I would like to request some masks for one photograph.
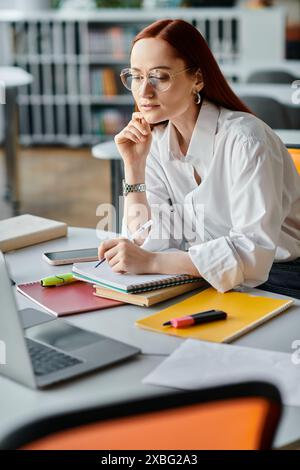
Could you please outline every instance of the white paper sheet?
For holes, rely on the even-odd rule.
[[[179,389],[189,390],[252,380],[261,380],[270,382],[278,387],[282,395],[283,403],[287,405],[300,406],[300,356],[297,350],[291,350],[291,354],[270,351],[225,344],[212,343],[188,339],[177,348],[174,352],[143,380],[143,383],[152,384]]]

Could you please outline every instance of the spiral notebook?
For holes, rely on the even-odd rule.
[[[73,265],[73,275],[78,279],[118,291],[128,293],[136,293],[149,291],[162,288],[163,287],[173,286],[187,283],[199,281],[199,277],[195,277],[184,274],[180,275],[150,274],[138,275],[126,273],[124,274],[114,273],[106,261],[97,268],[95,268],[96,262],[87,262],[85,263],[77,263]]]

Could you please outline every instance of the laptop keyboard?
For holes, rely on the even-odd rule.
[[[40,376],[66,368],[83,362],[83,361],[64,353],[58,351],[52,348],[32,340],[28,338],[25,338],[30,356],[32,361],[33,368],[35,375]]]

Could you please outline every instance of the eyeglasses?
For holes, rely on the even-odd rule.
[[[146,76],[147,82],[159,93],[167,91],[170,87],[175,76],[184,72],[191,69],[187,68],[180,71],[176,72],[172,74],[167,71],[160,69],[155,69],[149,72]],[[144,81],[144,76],[134,69],[127,68],[122,70],[120,75],[123,85],[129,90],[133,92],[138,90],[141,86]]]

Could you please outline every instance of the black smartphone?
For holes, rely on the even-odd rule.
[[[43,257],[49,264],[54,265],[61,265],[72,264],[78,262],[98,261],[98,248],[84,248],[86,249],[70,250],[59,251],[51,252],[47,252],[43,253]]]

